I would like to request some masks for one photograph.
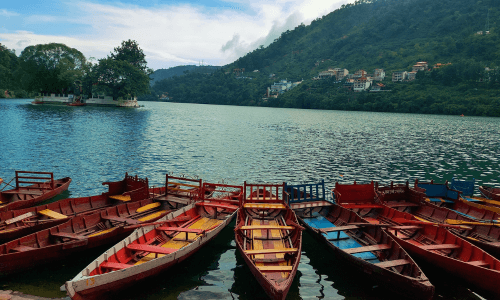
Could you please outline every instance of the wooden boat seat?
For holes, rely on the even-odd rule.
[[[245,225],[247,226],[243,226],[239,229],[244,230],[263,230],[261,229],[268,230],[292,230],[296,227],[291,226],[287,226],[271,225]]]
[[[30,251],[35,249],[39,249],[37,248],[32,247],[28,246],[20,245],[10,249],[12,251],[19,252],[23,252]]]
[[[6,225],[7,224],[11,224],[31,217],[35,215],[36,214],[32,212],[28,212],[28,213],[23,214],[13,218],[5,220]]]
[[[489,263],[485,261],[470,261],[466,263],[472,265],[477,266],[489,266]]]
[[[266,209],[264,210],[270,209],[274,209],[285,210],[286,208],[286,206],[282,204],[276,203],[245,203],[244,206],[244,208],[249,209]]]
[[[157,230],[168,231],[184,232],[191,233],[201,234],[205,232],[205,230],[201,229],[186,228],[180,227],[162,227],[164,226],[156,228]]]
[[[460,246],[455,244],[435,244],[433,245],[426,245],[418,246],[421,248],[427,250],[448,250],[460,248]]]
[[[125,202],[132,200],[131,199],[130,195],[112,195],[108,197],[115,200],[117,200]]]
[[[396,260],[385,261],[378,263],[374,263],[374,265],[375,265],[382,268],[386,268],[399,266],[409,264],[411,263],[411,261],[406,259],[398,259]]]
[[[345,230],[357,229],[360,227],[356,225],[346,225],[344,226],[332,227],[326,228],[322,228],[319,230],[325,233],[330,232],[344,231]]]
[[[145,212],[145,211],[156,208],[162,205],[161,204],[160,202],[155,202],[141,207],[136,210],[137,213]]]
[[[118,227],[112,227],[114,228],[105,229],[107,230],[102,230],[87,236],[88,238],[97,236],[105,234],[110,232],[116,229]]]
[[[103,216],[102,218],[106,220],[116,221],[126,223],[132,225],[142,223],[139,221],[134,219],[118,217],[116,216]]]
[[[395,226],[389,227],[389,229],[398,230],[410,230],[421,229],[422,227],[414,225],[404,225],[402,226]]]
[[[199,206],[204,206],[218,208],[229,209],[234,210],[238,209],[238,206],[226,204],[213,203],[205,202],[197,202],[196,205]]]
[[[345,249],[341,249],[344,251],[349,254],[352,254],[365,252],[378,251],[386,250],[391,248],[391,245],[387,244],[382,244],[378,245],[373,245],[360,247]]]
[[[65,219],[68,217],[64,215],[56,212],[49,209],[45,209],[37,212],[40,213],[38,214],[44,215],[52,219]]]
[[[290,272],[293,270],[293,266],[257,266],[258,269],[262,272]]]
[[[56,236],[58,237],[74,239],[78,240],[82,240],[89,239],[85,236],[72,233],[62,232],[52,232],[50,233],[52,236]]]
[[[298,251],[298,249],[296,248],[283,248],[279,249],[264,249],[248,250],[244,250],[245,254],[250,255],[268,254],[285,253],[293,253]]]
[[[173,195],[162,195],[162,196],[154,198],[154,200],[161,201],[170,201],[176,203],[187,205],[192,201],[191,199],[184,197],[180,197]]]
[[[438,202],[447,203],[454,203],[454,201],[440,198],[426,198],[425,201],[429,202],[433,202],[440,203]]]
[[[134,251],[141,251],[159,254],[169,254],[174,252],[178,250],[178,249],[155,246],[143,244],[130,244],[125,247],[128,249]]]
[[[290,203],[290,208],[294,210],[295,209],[310,208],[326,206],[330,206],[333,204],[327,201],[322,200],[320,201],[311,201],[299,202],[291,204]]]
[[[167,212],[166,210],[162,210],[148,215],[137,220],[140,222],[144,222],[149,221],[156,218],[160,217],[163,214]]]
[[[127,268],[131,266],[131,265],[121,263],[109,262],[103,262],[99,267],[106,268],[114,270],[119,270]]]

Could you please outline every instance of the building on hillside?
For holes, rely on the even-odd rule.
[[[355,80],[353,79],[346,79],[344,82],[343,86],[344,88],[351,89],[351,91],[354,87]]]
[[[281,94],[291,89],[293,86],[292,82],[285,79],[286,80],[282,80],[277,83],[275,82],[270,88],[270,94]]]
[[[382,69],[375,69],[374,72],[373,76],[373,80],[379,81],[383,81],[385,77],[385,71]]]
[[[366,90],[371,86],[372,82],[371,80],[366,77],[361,77],[355,80],[354,81],[353,90],[356,92],[358,92]]]
[[[441,64],[443,63],[436,63],[433,67],[433,69],[437,69],[444,66],[451,65],[451,63]]]
[[[318,76],[318,79],[325,79],[333,77],[335,74],[334,70],[332,69],[328,69],[328,70],[320,72]]]
[[[413,72],[408,72],[408,76],[407,79],[408,81],[412,81],[416,79],[416,77],[417,71],[411,71]]]
[[[407,80],[408,74],[408,72],[406,71],[396,71],[392,73],[392,81],[395,82]]]
[[[428,69],[428,63],[426,62],[417,62],[416,64],[412,66],[412,72],[424,71]]]
[[[362,78],[360,77],[365,77],[367,76],[367,72],[364,70],[359,70],[357,71],[356,71],[354,75],[356,76],[354,77]]]
[[[349,73],[350,72],[346,69],[338,68],[334,68],[333,70],[337,80],[341,80],[345,78]]]

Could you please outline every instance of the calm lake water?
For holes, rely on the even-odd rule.
[[[33,106],[28,99],[18,100],[0,100],[0,177],[9,180],[16,170],[51,171],[58,178],[68,176],[73,179],[68,192],[59,197],[76,197],[94,195],[106,191],[101,182],[122,180],[126,173],[148,178],[151,185],[163,185],[165,174],[197,176],[207,182],[220,182],[241,185],[245,182],[286,182],[294,184],[323,180],[330,189],[338,181],[344,183],[378,181],[382,184],[420,180],[476,179],[477,184],[500,185],[500,118],[492,118],[284,109],[143,102],[144,107],[137,109],[90,107]],[[234,222],[212,242],[188,261],[155,278],[136,286],[116,299],[267,299],[237,251],[233,239]],[[388,299],[386,291],[330,257],[329,250],[305,232],[302,258],[299,270],[287,299]],[[87,252],[63,261],[7,278],[0,278],[0,289],[10,289],[45,297],[65,297],[58,288],[107,248]],[[437,288],[437,299],[480,299],[464,285],[426,266],[423,270]]]

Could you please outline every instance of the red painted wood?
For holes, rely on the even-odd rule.
[[[159,246],[154,246],[143,244],[130,244],[126,246],[127,249],[135,251],[143,251],[152,253],[163,254],[170,254],[180,249],[178,249],[161,247]]]

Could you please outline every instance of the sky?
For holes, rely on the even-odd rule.
[[[135,40],[146,55],[148,66],[154,70],[182,65],[205,65],[222,66],[231,62],[262,45],[267,46],[283,32],[287,30],[292,30],[302,23],[308,26],[312,20],[319,18],[339,8],[342,4],[353,3],[353,0],[231,0],[227,1],[211,0],[204,1],[188,0],[161,1],[157,0],[136,1],[132,0],[113,1],[103,0],[92,1],[36,0],[5,0],[0,5],[0,43],[19,55],[27,46],[51,43],[62,43],[83,53],[87,58],[94,62],[108,55],[125,40]]]

